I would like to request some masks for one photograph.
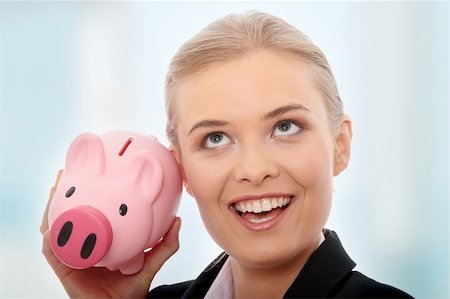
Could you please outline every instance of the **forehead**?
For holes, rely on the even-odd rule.
[[[303,105],[319,118],[326,117],[326,111],[323,96],[314,84],[308,64],[284,54],[276,53],[264,50],[234,60],[215,63],[202,70],[183,79],[177,90],[175,113],[177,114],[178,126],[185,126],[202,119],[229,119],[235,117],[245,117],[260,116],[280,106],[294,103]]]

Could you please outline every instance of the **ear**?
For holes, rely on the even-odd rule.
[[[126,170],[126,177],[144,198],[152,203],[158,196],[161,191],[163,182],[163,171],[162,166],[158,158],[149,152],[145,151],[140,151],[133,156]]]
[[[96,134],[90,133],[83,133],[75,138],[71,144],[68,151],[66,158],[66,167],[65,172],[69,173],[73,171],[80,171],[87,172],[95,174],[102,174],[104,170],[105,159],[104,154],[103,144],[100,138]]]
[[[170,152],[177,162],[179,166],[182,176],[183,184],[185,188],[189,195],[191,195],[193,198],[193,194],[189,184],[187,181],[186,176],[184,170],[180,152],[176,148],[174,145],[170,145],[169,148],[169,150]]]
[[[344,116],[341,121],[339,126],[339,130],[335,138],[335,149],[334,164],[334,168],[333,175],[336,176],[346,169],[349,163],[351,151],[352,128],[352,124],[350,119],[348,116]]]

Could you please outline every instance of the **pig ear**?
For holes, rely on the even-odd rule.
[[[65,172],[69,173],[72,171],[80,171],[92,173],[97,174],[102,174],[104,171],[104,166],[105,160],[104,153],[103,144],[101,140],[96,134],[90,133],[83,133],[74,139],[69,148],[66,158],[66,168]]]
[[[131,182],[144,198],[152,202],[157,198],[161,190],[163,182],[163,173],[162,166],[158,158],[150,153],[145,151],[141,151],[136,154],[132,159],[127,169],[126,175]]]

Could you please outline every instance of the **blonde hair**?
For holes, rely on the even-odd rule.
[[[210,24],[184,44],[173,57],[168,70],[165,89],[167,120],[166,130],[169,141],[178,148],[178,140],[176,130],[176,119],[175,100],[178,83],[188,76],[214,63],[239,58],[257,50],[267,49],[287,54],[302,60],[311,66],[311,72],[316,85],[326,98],[326,104],[330,122],[333,128],[343,115],[343,104],[340,98],[335,80],[325,55],[306,35],[280,18],[262,12],[251,11],[239,14],[230,14]]]

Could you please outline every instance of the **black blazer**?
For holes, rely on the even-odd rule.
[[[405,292],[388,285],[383,284],[371,279],[356,271],[351,271],[356,265],[353,261],[347,254],[341,244],[337,234],[333,231],[324,229],[325,240],[315,251],[308,260],[295,280],[285,294],[283,298],[413,298]],[[212,284],[219,272],[228,257],[224,252],[203,271],[197,279],[172,285],[166,285],[160,286],[152,290],[148,294],[148,298],[203,298]]]

